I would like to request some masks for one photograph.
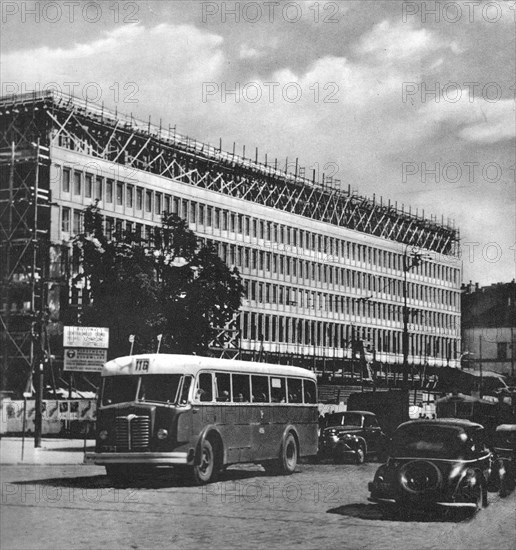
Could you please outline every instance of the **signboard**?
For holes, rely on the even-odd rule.
[[[107,349],[76,347],[78,348],[69,348],[64,350],[64,371],[85,372],[100,372],[107,359]]]
[[[109,346],[109,329],[104,327],[65,326],[64,325],[63,342],[63,346],[66,348],[92,348],[107,349]]]

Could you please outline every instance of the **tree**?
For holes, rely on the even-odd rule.
[[[163,334],[161,352],[206,354],[210,341],[218,328],[229,322],[238,311],[243,294],[242,280],[237,270],[228,268],[212,248],[202,245],[185,221],[174,214],[164,213],[161,227],[154,228],[153,245],[142,242],[137,235],[130,233],[117,234],[109,240],[102,230],[102,218],[96,204],[84,210],[84,231],[74,239],[74,253],[79,257],[81,272],[73,279],[73,284],[85,287],[90,301],[81,308],[80,321],[83,325],[110,327],[110,357],[128,354],[130,334],[136,334],[135,352],[155,351],[157,334]]]

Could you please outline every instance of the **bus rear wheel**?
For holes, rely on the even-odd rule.
[[[216,463],[216,457],[215,450],[211,442],[207,439],[205,439],[201,447],[199,464],[194,465],[192,473],[194,482],[198,485],[201,485],[209,483],[215,480],[218,470]]]
[[[279,475],[277,474],[289,475],[293,473],[297,465],[298,451],[297,443],[292,433],[289,433],[283,443],[281,450],[280,458],[276,460],[262,463],[262,465],[267,473]]]

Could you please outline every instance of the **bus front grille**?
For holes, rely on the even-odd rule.
[[[117,451],[144,451],[148,449],[150,441],[150,416],[139,416],[131,414],[127,416],[117,416],[116,421],[116,445]]]

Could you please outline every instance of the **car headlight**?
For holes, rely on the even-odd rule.
[[[101,430],[99,433],[99,439],[104,440],[106,440],[108,436],[108,434],[107,430]]]
[[[157,431],[157,438],[161,440],[166,439],[168,436],[168,432],[167,430],[162,428]]]

